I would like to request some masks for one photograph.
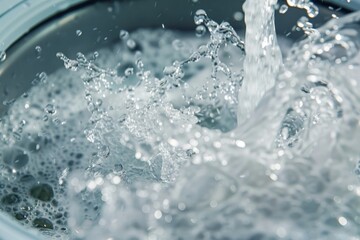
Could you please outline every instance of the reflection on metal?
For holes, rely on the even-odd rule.
[[[85,1],[85,0],[15,0],[0,0],[0,51],[4,51],[14,42],[30,30],[34,26],[35,26],[51,16],[57,13],[70,7]]]

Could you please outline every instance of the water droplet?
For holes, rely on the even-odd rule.
[[[136,42],[132,39],[128,39],[126,43],[127,47],[132,50],[133,49],[136,47]]]
[[[133,75],[134,73],[134,69],[132,68],[127,68],[124,73],[125,73],[125,77],[126,75],[127,77]]]
[[[184,211],[186,209],[186,205],[184,203],[180,202],[178,205],[178,209],[181,211]]]
[[[45,108],[44,109],[46,113],[53,115],[56,113],[56,109],[55,109],[54,105],[51,104],[47,104]]]
[[[102,105],[103,101],[101,99],[97,99],[95,103],[96,106],[99,107]]]
[[[119,37],[120,39],[124,40],[128,38],[129,36],[129,35],[128,31],[124,30],[120,30]]]
[[[36,52],[39,53],[43,50],[42,49],[40,46],[36,46],[35,49]]]
[[[194,17],[194,21],[196,25],[199,25],[205,23],[209,20],[207,15],[205,11],[206,10],[200,9],[198,10],[197,10]]]
[[[206,27],[202,25],[200,25],[196,27],[195,32],[196,30],[196,35],[197,37],[201,37],[205,35],[206,31]]]
[[[38,76],[40,82],[42,83],[46,83],[47,79],[47,74],[45,72],[41,72]]]
[[[244,14],[242,12],[238,11],[234,13],[233,18],[237,21],[242,21],[244,16]]]
[[[162,216],[162,212],[160,210],[156,210],[154,213],[154,217],[157,219],[160,219]]]
[[[4,62],[5,61],[7,56],[6,57],[6,52],[4,51],[0,51],[0,62]]]
[[[307,17],[303,16],[297,21],[297,26],[301,28],[305,27],[305,26],[309,19]]]
[[[97,51],[96,50],[93,54],[93,58],[94,60],[98,58],[99,56],[99,52]]]
[[[288,8],[289,7],[285,4],[284,4],[280,6],[279,11],[280,14],[285,14],[287,12]]]
[[[314,18],[315,17],[319,14],[319,10],[317,6],[313,3],[312,2],[310,3],[308,8],[306,8],[307,13],[310,18]]]
[[[120,174],[123,170],[123,165],[119,163],[115,163],[117,164],[114,164],[114,168],[113,172],[116,174]]]
[[[77,36],[81,36],[82,35],[82,31],[80,30],[76,30],[76,34]]]

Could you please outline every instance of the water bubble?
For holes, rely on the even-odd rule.
[[[285,4],[284,4],[280,6],[279,11],[280,14],[285,14],[287,12],[288,8],[289,7]]]
[[[17,212],[14,216],[17,220],[22,221],[20,220],[24,220],[28,218],[29,214],[23,211],[19,212]]]
[[[47,104],[44,109],[46,113],[53,115],[56,113],[56,110],[53,104]]]
[[[97,99],[95,103],[96,106],[99,107],[102,105],[103,101],[101,99]]]
[[[185,46],[183,41],[179,40],[180,39],[175,39],[172,43],[173,48],[178,51],[182,50],[182,48],[183,50]]]
[[[194,21],[196,25],[198,25],[206,23],[208,21],[208,17],[205,11],[206,10],[200,9],[198,10],[197,10],[194,17]]]
[[[30,194],[33,198],[46,202],[50,201],[54,196],[53,188],[48,184],[44,183],[42,184],[38,184],[34,186],[30,189]]]
[[[360,178],[360,159],[357,163],[355,170],[354,169],[355,174],[359,176]]]
[[[36,52],[39,53],[43,50],[42,49],[41,46],[36,46],[35,49]]]
[[[96,50],[93,54],[93,58],[94,60],[98,58],[99,56],[99,52],[97,51]]]
[[[242,21],[244,16],[244,14],[242,12],[238,11],[234,13],[233,18],[237,21]]]
[[[186,154],[188,157],[192,157],[196,154],[194,150],[192,149],[188,149],[187,151],[186,149]]]
[[[301,28],[305,27],[305,26],[309,19],[307,17],[303,16],[301,17],[300,18],[297,22],[297,26]]]
[[[126,43],[127,47],[131,50],[135,48],[136,46],[136,42],[132,39],[128,39]]]
[[[202,25],[200,25],[196,27],[195,32],[196,30],[196,35],[197,37],[201,37],[205,35],[206,31],[206,27]]]
[[[77,36],[81,36],[82,35],[82,31],[80,30],[76,30],[76,34]]]
[[[304,31],[304,33],[308,35],[314,31],[313,26],[313,25],[309,20],[307,17],[303,16],[297,21],[297,26]]]
[[[27,153],[20,149],[16,148],[11,148],[3,152],[3,162],[9,165],[14,169],[20,169],[27,165],[29,161],[29,157]],[[21,134],[20,137],[21,139]]]
[[[20,179],[20,182],[29,184],[30,183],[36,182],[35,181],[35,177],[29,174],[25,174],[27,175],[23,175]]]
[[[46,83],[48,77],[46,73],[45,72],[41,72],[38,76],[40,83],[44,84],[45,83]]]
[[[21,199],[19,195],[12,193],[7,195],[6,195],[1,199],[1,203],[5,205],[13,205],[17,204],[21,202]]]
[[[7,56],[6,57],[6,52],[4,51],[0,51],[0,62],[4,62],[5,61]]]
[[[56,125],[60,125],[65,123],[66,122],[62,122],[59,118],[54,118],[52,122]]]
[[[128,38],[129,36],[129,35],[128,31],[124,30],[120,30],[119,37],[120,39],[124,40]]]
[[[33,220],[33,225],[35,228],[44,229],[52,229],[54,228],[53,223],[49,220],[45,218],[37,218]]]
[[[29,157],[26,153],[22,153],[18,155],[14,158],[13,162],[13,166],[15,169],[19,169],[25,166],[29,161]]]
[[[115,165],[114,163],[114,168],[113,172],[116,174],[120,174],[123,170],[123,165],[120,163],[116,163]]]
[[[127,68],[124,73],[125,73],[125,77],[126,75],[127,77],[133,75],[134,73],[134,68]]]

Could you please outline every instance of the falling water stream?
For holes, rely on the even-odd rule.
[[[348,239],[355,240],[360,238],[360,168],[359,155],[360,127],[359,123],[360,97],[359,79],[360,67],[360,13],[353,13],[339,19],[333,19],[319,29],[314,29],[306,17],[297,23],[308,35],[305,39],[284,50],[287,54],[284,60],[278,44],[286,40],[275,35],[274,12],[277,6],[277,0],[247,0],[244,5],[246,32],[244,42],[228,22],[217,23],[202,9],[195,13],[196,36],[177,31],[140,29],[130,33],[121,29],[119,43],[108,49],[101,49],[89,56],[78,53],[76,59],[70,59],[62,53],[56,54],[66,67],[49,76],[44,73],[38,73],[31,89],[11,105],[7,115],[0,120],[0,159],[0,209],[14,217],[25,226],[36,228],[45,236],[56,239],[146,239],[152,240],[185,239],[229,239],[259,240],[282,239]],[[305,9],[309,18],[315,17],[319,10],[309,1],[288,1],[289,6]]]

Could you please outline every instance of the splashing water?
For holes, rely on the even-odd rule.
[[[246,48],[246,55],[244,63],[244,82],[239,93],[238,121],[240,122],[247,118],[254,109],[266,91],[273,87],[278,71],[282,64],[282,59],[280,49],[277,43],[274,20],[274,5],[277,4],[277,0],[268,0],[264,2],[254,0],[246,1],[243,7],[245,14],[245,21],[247,29],[245,38]]]
[[[301,9],[305,9],[306,10],[307,14],[310,18],[314,18],[315,17],[319,14],[319,10],[318,8],[312,1],[308,0],[287,0],[287,4],[292,7],[296,7]]]
[[[31,90],[13,103],[7,115],[0,122],[1,142],[1,163],[0,208],[12,215],[25,225],[37,228],[48,237],[62,239],[247,239],[358,239],[360,235],[359,141],[360,137],[359,114],[360,14],[356,13],[331,21],[318,30],[309,29],[307,38],[292,47],[286,60],[282,60],[275,33],[273,11],[276,1],[267,0],[266,4],[253,0],[244,4],[246,27],[245,44],[227,22],[218,23],[210,19],[204,10],[197,11],[194,18],[198,31],[195,37],[172,31],[139,30],[130,34],[124,30],[120,31],[120,43],[112,49],[103,49],[89,57],[78,52],[76,59],[70,59],[60,52],[56,55],[64,62],[65,68],[50,76],[39,74]],[[204,31],[210,33],[210,40],[205,42]]]

